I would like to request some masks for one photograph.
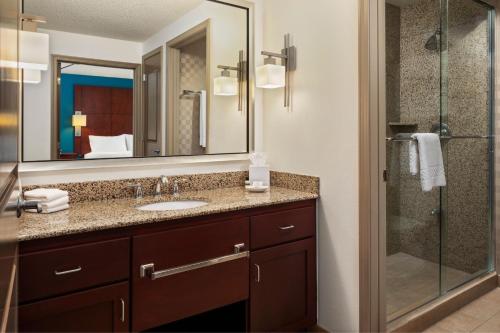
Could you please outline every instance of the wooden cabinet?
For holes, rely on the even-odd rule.
[[[166,324],[175,325],[226,307],[237,308],[241,316],[227,315],[235,318],[251,331],[301,331],[316,324],[316,208],[314,200],[277,206],[252,209],[238,212],[196,217],[166,222],[21,243],[19,276],[20,289],[19,332],[109,332],[154,330]]]
[[[25,305],[19,307],[19,332],[125,332],[129,330],[128,310],[129,306],[128,298],[128,291],[129,287],[128,283],[123,283],[110,286],[104,287],[60,297],[50,299]]]
[[[278,331],[288,332],[306,329],[314,325],[316,320],[316,246],[313,237],[308,239],[253,252],[251,256],[251,268],[254,274],[251,280],[250,303],[250,332]]]
[[[221,307],[248,299],[249,271],[248,251],[249,233],[249,222],[247,218],[225,220],[215,223],[134,237],[133,244],[134,251],[133,260],[133,331],[140,331],[169,323]],[[141,277],[140,269],[146,264],[154,264],[155,275],[164,272],[162,276],[156,278],[150,275]]]

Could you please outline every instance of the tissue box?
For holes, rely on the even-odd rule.
[[[257,181],[258,182],[263,182],[264,187],[265,186],[270,186],[270,168],[267,164],[263,166],[250,166],[249,169],[249,176],[250,184],[252,184]]]

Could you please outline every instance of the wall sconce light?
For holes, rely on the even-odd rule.
[[[22,16],[23,29],[20,33],[19,38],[19,67],[23,69],[44,71],[48,70],[49,58],[49,35],[44,33],[37,32],[39,22],[40,23],[46,23],[46,19],[43,17],[24,14]]]
[[[257,68],[256,71],[256,85],[258,88],[267,89],[285,88],[284,106],[289,108],[290,104],[291,89],[290,84],[290,72],[295,71],[297,66],[296,55],[297,54],[296,47],[291,45],[290,34],[286,34],[284,40],[285,47],[281,53],[277,53],[265,51],[262,51],[262,55],[267,57],[264,62],[264,65]],[[281,65],[276,65],[276,59],[281,59]]]
[[[87,116],[82,114],[80,111],[75,111],[75,113],[72,117],[72,126],[75,127],[75,137],[81,137],[81,127],[86,127],[87,125]]]
[[[19,45],[19,49],[13,48],[0,48],[0,67],[22,70],[22,77],[23,83],[32,84],[37,84],[41,82],[41,70],[47,70],[49,61],[49,35],[36,32],[39,23],[46,23],[45,18],[37,16],[24,15],[21,17],[24,30],[18,31],[14,29],[4,28],[0,28],[0,40],[18,40]],[[9,72],[6,79],[8,81],[18,82],[18,75],[13,75]],[[10,43],[4,43],[6,46]]]
[[[236,67],[221,65],[217,67],[222,70],[221,76],[214,79],[214,95],[221,96],[238,96],[239,99],[238,110],[242,112],[243,108],[244,84],[246,77],[246,63],[244,60],[244,51],[239,51],[239,61]],[[237,77],[231,77],[231,71],[237,71]]]

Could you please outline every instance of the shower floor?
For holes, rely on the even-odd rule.
[[[387,257],[386,269],[386,296],[388,321],[391,321],[399,317],[436,298],[440,295],[440,279],[439,264],[422,259],[401,252]],[[446,286],[455,287],[465,282],[471,278],[471,274],[456,269],[445,267],[443,272],[445,275]]]

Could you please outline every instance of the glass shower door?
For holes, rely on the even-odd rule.
[[[392,321],[445,294],[451,290],[491,270],[492,246],[493,135],[492,68],[492,8],[477,0],[386,0],[386,134],[388,139],[386,145],[387,166],[386,247],[386,300],[388,321]],[[447,182],[447,186],[423,192],[419,175],[410,173],[409,147],[412,133],[435,133],[440,135]]]
[[[388,321],[393,320],[435,299],[440,296],[440,189],[435,189],[430,192],[423,192],[419,176],[410,173],[409,147],[412,133],[429,132],[438,124],[438,131],[441,118],[441,72],[440,39],[441,23],[440,10],[441,2],[437,0],[422,0],[400,1],[386,0],[386,99],[387,135],[389,139],[386,143],[388,177],[387,181],[386,234],[386,300]]]
[[[441,122],[444,133],[442,142],[447,178],[447,187],[442,188],[441,198],[442,240],[442,293],[449,291],[492,269],[491,265],[492,217],[493,138],[492,65],[492,28],[493,12],[491,7],[478,1],[468,0],[444,1],[442,14],[443,20],[442,61],[443,102],[441,112]]]

